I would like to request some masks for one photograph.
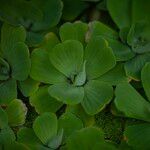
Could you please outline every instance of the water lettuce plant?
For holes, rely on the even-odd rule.
[[[150,150],[150,8],[150,1],[146,0],[45,0],[0,0],[0,104],[0,150],[102,150]]]
[[[102,75],[107,72],[114,67],[116,62],[112,50],[108,47],[107,42],[103,39],[98,37],[90,40],[87,44],[84,49],[82,43],[75,39],[84,37],[82,29],[83,23],[76,23],[72,26],[78,26],[77,31],[81,30],[81,34],[77,35],[72,35],[75,37],[70,37],[70,41],[68,38],[69,35],[67,34],[68,30],[67,28],[68,24],[63,25],[60,30],[60,37],[63,42],[56,44],[53,48],[48,51],[42,47],[34,50],[31,55],[31,59],[32,63],[31,68],[31,77],[35,80],[42,81],[40,82],[52,84],[48,90],[49,93],[53,98],[66,104],[72,105],[80,103],[88,114],[94,114],[98,112],[105,107],[105,105],[109,103],[113,95],[113,90],[111,85],[102,82],[97,79]]]

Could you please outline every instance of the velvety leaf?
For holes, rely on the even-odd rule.
[[[65,142],[68,137],[74,132],[78,130],[83,128],[83,124],[81,120],[73,114],[71,113],[66,113],[64,114],[60,117],[58,121],[59,129],[63,129],[64,131],[63,142]]]
[[[10,61],[12,58],[11,54],[13,53],[14,49],[14,45],[19,42],[24,42],[26,37],[26,33],[24,28],[22,26],[16,27],[12,26],[8,24],[4,23],[1,30],[1,45],[2,53],[7,60]]]
[[[120,29],[126,27],[127,27],[131,25],[131,18],[132,20],[131,16],[132,18],[131,11],[132,4],[131,2],[133,1],[129,0],[122,1],[118,0],[108,0],[107,3],[107,7],[110,14],[112,18],[117,25]]]
[[[32,1],[37,8],[41,10],[43,14],[43,16],[41,20],[39,21],[34,21],[32,26],[31,29],[33,31],[45,30],[50,28],[51,27],[56,26],[59,21],[62,14],[62,8],[63,6],[61,0],[49,0],[45,1],[41,0],[32,0]]]
[[[150,28],[149,26],[150,24],[149,24],[145,22],[141,22],[139,23],[133,24],[130,29],[127,37],[127,41],[129,45],[131,45],[133,51],[140,54],[141,53],[150,52]]]
[[[135,54],[131,49],[131,48],[126,45],[122,43],[117,40],[112,39],[103,37],[108,41],[108,44],[112,49],[114,53],[115,57],[116,55],[116,60],[119,61],[126,61],[134,57],[135,55]]]
[[[25,122],[27,110],[27,108],[24,103],[20,100],[18,99],[14,99],[16,100],[11,101],[7,108],[6,107],[6,111],[8,118],[8,122],[10,126],[16,126],[23,125]]]
[[[109,103],[113,96],[113,90],[111,86],[109,84],[97,81],[92,80],[90,81],[84,86],[85,94],[84,98],[82,102],[83,103],[81,103],[86,112],[87,113],[91,115],[93,115],[99,112],[100,111]]]
[[[12,49],[9,53],[9,54],[11,58],[11,60],[9,60],[9,61],[11,68],[12,72],[10,73],[12,73],[12,77],[17,80],[21,80],[21,81],[26,79],[28,76],[30,71],[31,61],[30,63],[29,52],[28,47],[23,43],[22,42],[18,42],[18,43],[14,45]]]
[[[72,106],[71,105],[67,106],[66,112],[68,113],[68,112],[73,114],[79,118],[81,121],[82,119],[83,125],[84,127],[93,126],[95,124],[95,120],[94,116],[90,115],[88,115],[80,104]]]
[[[139,150],[141,149],[148,150],[150,149],[150,124],[146,123],[144,123],[142,124],[132,125],[127,127],[125,130],[125,136],[127,140],[128,145],[132,146],[134,149]]]
[[[17,97],[17,88],[16,81],[14,79],[10,79],[5,81],[4,81],[0,83],[0,104],[7,104]]]
[[[35,148],[42,147],[42,143],[41,142],[37,137],[34,132],[33,129],[28,128],[24,127],[25,128],[22,128],[18,131],[17,136],[17,141],[24,144],[30,146],[28,147],[32,146],[35,146]]]
[[[120,84],[117,86],[115,94],[116,94],[115,105],[118,110],[125,114],[126,117],[128,117],[142,120],[150,122],[150,103],[145,100],[131,85],[127,83],[122,83],[124,84]]]
[[[61,84],[56,84],[49,87],[49,94],[53,97],[59,101],[60,101],[67,104],[74,105],[80,103],[83,99],[84,95],[84,91],[83,87],[77,87],[68,83],[59,83]]]
[[[57,69],[61,72],[68,77],[72,77],[70,76],[75,75],[80,71],[81,66],[83,62],[83,47],[81,43],[77,41],[73,40],[69,40],[55,46],[53,50],[50,54],[50,60],[51,62],[55,67]]]
[[[11,149],[12,150],[30,150],[27,146],[21,143],[15,142],[8,144],[5,145],[5,149],[7,150]]]
[[[87,46],[85,50],[85,54],[84,58],[86,61],[86,68],[87,78],[89,79],[93,79],[98,77],[105,73],[114,67],[116,63],[115,57],[113,53],[111,48],[108,47],[108,45],[105,40],[99,37],[94,37],[96,38],[91,39]]]
[[[8,124],[8,120],[6,112],[0,107],[0,129],[1,129],[5,128]]]
[[[14,140],[15,142],[15,135],[13,131],[10,127],[6,127],[6,128],[1,129],[0,136],[0,145],[7,144],[9,144],[13,142]]]
[[[98,21],[94,21],[90,23],[89,24],[89,30],[86,36],[86,40],[88,41],[89,39],[95,37],[95,36],[99,36],[106,37],[112,39],[118,39],[118,35],[119,36],[117,32],[106,25]]]
[[[38,138],[39,138],[44,145],[47,145],[52,138],[57,134],[57,118],[55,114],[49,113],[45,113],[41,115],[42,116],[37,117],[33,124],[33,129]]]
[[[136,80],[140,80],[141,78],[141,71],[146,62],[149,62],[150,60],[150,53],[146,53],[144,54],[138,55],[134,57],[134,58],[130,60],[125,63],[125,69],[127,76],[128,76],[133,79]]]
[[[82,11],[84,11],[88,6],[88,4],[80,0],[74,0],[76,1],[68,0],[63,0],[64,7],[63,10],[63,14],[62,18],[65,20],[71,21],[75,19],[76,17],[82,13]]]
[[[92,127],[90,128],[84,128],[80,130],[75,132],[68,138],[67,143],[67,149],[72,150],[82,150],[93,149],[93,146],[97,144],[97,142],[101,142],[104,143],[104,136],[102,131],[96,128]],[[100,150],[100,147],[99,148]]]
[[[55,45],[56,45],[60,42],[57,36],[52,32],[48,33],[45,35],[43,42],[40,44],[40,46],[43,50],[44,49],[49,52],[53,49]]]
[[[141,0],[131,0],[133,1],[132,4],[132,19],[133,23],[135,23],[139,21],[144,20],[149,21],[150,19],[150,11],[149,7],[150,5],[150,1],[145,0],[143,4],[143,1]]]
[[[65,79],[65,77],[58,71],[53,67],[49,59],[48,52],[43,49],[37,49],[33,51],[31,55],[31,71],[30,76],[35,80],[45,83],[50,83],[48,84],[63,82]]]
[[[142,82],[144,89],[145,92],[147,96],[149,101],[150,101],[150,63],[149,63],[145,64],[145,65],[142,70],[141,75]]]
[[[9,65],[4,59],[0,57],[0,80],[7,80],[9,77],[10,69]]]
[[[42,13],[39,9],[34,6],[36,5],[33,5],[31,1],[15,0],[9,0],[9,4],[7,1],[3,0],[1,0],[0,5],[0,18],[2,21],[9,22],[9,23],[14,25],[18,25],[23,22],[23,21],[27,19],[31,21],[37,21],[41,19],[42,17]]]
[[[52,139],[48,144],[48,145],[51,149],[55,149],[59,148],[59,145],[60,147],[62,140],[64,131],[63,133],[63,129],[62,129],[58,131],[57,135],[52,138]]]
[[[68,22],[64,24],[60,27],[60,36],[62,41],[71,40],[77,40],[81,42],[82,43],[86,42],[85,41],[85,35],[88,29],[88,25],[85,23],[78,21],[79,22],[71,23]]]
[[[44,87],[39,87],[39,88],[35,93],[31,95],[30,100],[30,104],[35,107],[36,112],[38,112],[40,114],[46,112],[51,112],[55,113],[63,104],[50,96],[48,92],[48,86],[42,86]]]
[[[18,83],[19,85],[18,86],[22,94],[26,97],[31,96],[34,92],[38,90],[39,86],[40,83],[30,78],[28,78],[24,81],[19,81]]]
[[[126,75],[124,68],[124,64],[122,63],[118,63],[115,67],[103,75],[99,77],[101,78],[98,78],[97,80],[105,82],[110,84],[114,86],[120,83],[128,82],[129,80],[129,79]]]

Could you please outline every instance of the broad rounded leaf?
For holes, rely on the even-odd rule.
[[[19,43],[15,44],[9,53],[9,54],[11,58],[10,60],[9,58],[9,62],[11,67],[12,72],[10,73],[12,73],[12,77],[17,80],[21,80],[21,81],[26,79],[28,76],[30,71],[31,61],[30,63],[29,52],[28,47],[22,42],[17,42]]]
[[[89,24],[89,31],[87,32],[86,39],[87,41],[92,38],[96,36],[100,36],[105,37],[112,39],[118,39],[118,35],[119,36],[117,32],[106,25],[98,21],[94,21],[90,23]]]
[[[115,94],[116,94],[115,105],[118,110],[125,114],[126,117],[128,117],[142,120],[150,122],[150,103],[145,100],[129,83],[122,83],[124,84],[119,84],[116,89]]]
[[[59,101],[63,102],[63,103],[72,105],[80,103],[83,99],[84,95],[84,91],[83,87],[77,87],[68,83],[59,83],[61,84],[56,84],[49,87],[49,94],[53,97]]]
[[[105,143],[104,142],[104,136],[102,131],[96,128],[92,127],[88,128],[84,128],[80,130],[75,132],[68,138],[67,143],[67,148],[70,150],[82,150],[93,149],[93,146],[97,144],[99,142]],[[98,150],[98,148],[96,149]],[[100,150],[100,147],[99,148]]]
[[[105,73],[114,67],[116,63],[115,57],[113,53],[111,48],[108,47],[108,45],[105,40],[99,37],[94,37],[96,38],[91,39],[89,43],[88,43],[86,48],[85,51],[84,59],[86,60],[86,66],[87,78],[89,79],[93,79],[99,77],[103,74]]]
[[[11,143],[15,141],[16,138],[14,133],[12,129],[10,127],[6,127],[6,128],[1,129],[0,136],[0,145],[4,145],[5,144],[6,145]]]
[[[43,144],[47,145],[52,138],[57,134],[57,118],[55,114],[51,113],[45,113],[41,115],[42,116],[37,117],[33,124],[33,129],[38,138],[40,139]]]
[[[81,43],[77,41],[73,40],[69,40],[55,46],[49,56],[51,62],[55,67],[57,69],[62,73],[68,77],[72,77],[70,76],[75,75],[80,71],[81,66],[83,62],[83,47]]]
[[[30,78],[28,78],[24,81],[19,81],[18,84],[19,84],[18,87],[23,95],[26,97],[31,96],[39,87],[39,85],[40,83]]]
[[[17,88],[16,81],[14,79],[10,79],[5,81],[4,81],[0,83],[0,104],[7,104],[13,100],[13,99],[17,98]]]
[[[141,74],[142,83],[144,88],[144,92],[145,91],[149,101],[150,101],[150,63],[147,63],[143,68]]]
[[[136,80],[140,80],[141,78],[141,71],[145,64],[150,61],[150,53],[146,53],[144,54],[138,55],[134,57],[134,58],[130,60],[125,63],[125,69],[127,76],[128,76],[133,79]]]
[[[13,50],[14,50],[13,48],[16,43],[20,42],[24,42],[26,37],[26,33],[24,28],[22,26],[16,27],[12,26],[8,24],[4,23],[1,30],[1,45],[2,53],[4,56],[8,61],[12,59],[11,55]]]
[[[99,112],[100,111],[109,103],[113,96],[113,89],[109,84],[97,81],[92,80],[88,82],[84,87],[85,95],[83,100],[81,104],[82,104],[83,107],[88,114],[93,115]]]
[[[43,15],[42,19],[39,21],[34,21],[32,26],[31,29],[32,31],[36,31],[45,30],[50,28],[56,25],[59,21],[62,14],[62,11],[63,5],[61,1],[62,0],[45,0],[47,1],[39,0],[32,0],[32,1],[37,8],[42,11]]]
[[[101,78],[98,78],[97,80],[105,82],[115,86],[116,85],[120,83],[128,82],[129,80],[129,79],[126,75],[124,68],[124,64],[122,63],[118,63],[115,67],[103,75],[99,77]]]
[[[30,76],[35,80],[45,83],[50,83],[48,84],[63,82],[65,79],[65,77],[57,70],[53,67],[49,59],[49,55],[48,52],[43,49],[37,49],[33,51],[31,55],[31,69]]]
[[[88,4],[83,1],[79,0],[71,1],[73,0],[63,0],[64,7],[63,10],[63,14],[62,18],[65,20],[72,21],[79,15],[83,12],[81,11],[84,11],[88,6]]]
[[[27,108],[24,103],[20,100],[18,99],[14,99],[16,100],[11,101],[7,108],[6,107],[6,112],[8,116],[8,122],[10,126],[16,126],[23,125],[25,122],[27,110]]]
[[[64,131],[63,142],[65,142],[68,137],[74,132],[78,130],[83,128],[83,122],[77,117],[73,114],[71,113],[66,113],[64,114],[60,117],[58,121],[59,129],[63,129]]]
[[[110,14],[112,18],[117,25],[120,29],[126,27],[127,27],[131,25],[131,16],[132,18],[131,11],[132,4],[131,2],[133,1],[129,0],[125,0],[123,1],[117,0],[107,0],[107,7]]]
[[[42,86],[44,87],[39,87],[39,88],[35,93],[31,95],[30,100],[30,104],[35,107],[36,112],[38,112],[40,114],[46,112],[51,112],[55,113],[63,104],[55,99],[49,95],[48,90],[48,86]]]
[[[71,23],[67,23],[63,24],[60,28],[60,36],[62,41],[71,40],[77,40],[83,43],[85,42],[85,35],[88,29],[88,25],[85,23],[78,21],[79,22]]]
[[[6,113],[1,107],[0,105],[0,129],[5,128],[8,124],[8,118]]]
[[[125,130],[125,136],[127,140],[128,145],[129,145],[135,149],[140,150],[140,149],[149,150],[150,148],[150,124],[146,123],[144,123],[142,124],[132,125],[127,127]]]

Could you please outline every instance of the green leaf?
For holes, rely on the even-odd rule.
[[[55,114],[51,113],[45,113],[41,115],[42,116],[37,117],[33,124],[33,129],[38,138],[39,138],[44,145],[47,145],[50,141],[57,133],[57,118]]]
[[[89,81],[87,84],[86,84],[84,88],[85,92],[85,95],[83,100],[82,103],[81,103],[86,112],[87,113],[91,115],[93,115],[99,112],[100,111],[109,103],[113,96],[113,89],[109,84],[101,82],[94,80]]]
[[[119,0],[108,0],[107,3],[107,7],[110,14],[113,20],[117,25],[120,29],[125,27],[129,27],[131,24],[132,14],[131,16],[132,1],[130,0],[121,1]]]
[[[53,32],[50,32],[46,34],[43,41],[40,45],[40,48],[44,49],[49,52],[51,52],[51,51],[54,47],[56,45],[60,42],[58,38]]]
[[[52,83],[57,83],[65,81],[65,76],[62,75],[64,74],[62,74],[57,70],[53,67],[49,59],[48,52],[43,49],[36,49],[32,52],[31,57],[31,70],[30,74],[31,78],[32,78],[37,81],[39,81],[45,83],[54,84]]]
[[[149,24],[145,22],[141,22],[139,23],[133,24],[130,29],[127,37],[127,41],[129,45],[131,45],[133,51],[140,54],[141,53],[150,52],[150,28],[149,26],[150,24]]]
[[[10,79],[5,81],[4,81],[0,83],[0,104],[7,104],[17,97],[17,88],[16,81],[14,79]]]
[[[12,75],[12,76],[14,79],[23,81],[23,80],[27,79],[28,76],[30,71],[31,61],[30,63],[29,52],[28,47],[23,43],[22,42],[18,42],[18,43],[14,45],[12,49],[9,53],[9,54],[11,58],[11,60],[9,60],[9,62],[11,67],[12,73],[11,71]]]
[[[52,138],[52,139],[48,144],[48,145],[51,149],[55,149],[59,148],[59,145],[60,147],[62,140],[64,131],[63,133],[63,129],[62,129],[58,131],[57,135]]]
[[[117,40],[112,39],[103,37],[108,41],[108,44],[112,49],[114,53],[115,57],[116,55],[116,60],[119,61],[126,61],[134,57],[135,55],[134,51],[133,53],[130,47],[122,43]]]
[[[145,92],[147,96],[149,101],[150,101],[150,63],[149,63],[145,64],[145,65],[142,70],[141,75],[142,82],[144,89]]]
[[[1,129],[5,128],[8,124],[8,118],[6,113],[1,107],[0,105],[0,129]]]
[[[68,138],[67,143],[67,149],[72,150],[84,150],[93,149],[93,146],[97,144],[99,142],[105,143],[104,142],[104,136],[102,131],[96,128],[92,127],[88,128],[84,128],[80,130],[75,132]],[[100,147],[99,148],[100,150]]]
[[[9,22],[9,23],[14,25],[18,25],[23,22],[23,21],[27,19],[31,21],[37,21],[41,19],[42,17],[42,12],[33,5],[31,1],[15,0],[9,0],[9,4],[7,1],[3,0],[1,0],[0,5],[0,19],[5,22]]]
[[[9,77],[10,69],[9,65],[4,59],[0,57],[0,80],[7,80]]]
[[[6,111],[8,118],[8,122],[10,126],[16,126],[23,125],[25,122],[27,112],[27,108],[24,103],[20,100],[18,99],[14,99],[16,100],[11,101],[7,108],[6,107]]]
[[[89,30],[86,36],[86,40],[89,41],[89,39],[94,38],[92,37],[99,36],[106,37],[112,39],[118,39],[118,35],[119,36],[117,32],[106,25],[98,21],[94,21],[90,23],[89,24]]]
[[[81,86],[85,84],[86,80],[86,71],[85,67],[86,65],[86,61],[84,61],[83,66],[81,72],[79,72],[79,73],[76,77],[74,83],[75,86]]]
[[[77,41],[73,40],[69,40],[59,44],[58,44],[54,47],[52,52],[50,53],[49,57],[51,62],[55,67],[57,69],[62,73],[68,77],[72,77],[70,76],[75,75],[80,71],[81,66],[83,62],[83,47],[81,43]]]
[[[71,105],[67,106],[66,112],[69,113],[71,113],[78,117],[81,121],[82,120],[84,127],[93,126],[95,124],[95,120],[94,116],[88,115],[80,104],[72,106]]]
[[[145,100],[131,85],[127,83],[122,83],[124,84],[119,84],[116,89],[115,94],[116,94],[115,105],[118,110],[125,114],[126,117],[128,117],[142,120],[150,122],[150,103]]]
[[[141,71],[145,64],[150,61],[150,53],[146,53],[144,54],[138,55],[134,57],[134,58],[130,60],[125,63],[125,69],[127,76],[128,76],[133,79],[136,80],[140,80],[141,78]]]
[[[67,137],[68,139],[70,135],[76,131],[83,128],[83,122],[77,117],[73,114],[68,112],[64,114],[59,118],[58,122],[59,128],[59,129],[63,129],[64,130],[63,143],[67,140]]]
[[[11,149],[12,150],[30,150],[27,146],[21,143],[15,142],[8,144],[5,145],[5,149],[7,150]]]
[[[59,21],[62,14],[62,10],[63,6],[61,0],[49,0],[45,1],[41,0],[32,0],[33,4],[39,9],[42,11],[43,15],[42,19],[40,21],[36,21],[32,22],[33,24],[31,28],[32,31],[36,31],[49,29],[50,28],[58,24]]]
[[[33,130],[33,129],[28,128],[24,127],[25,128],[22,128],[18,131],[17,136],[17,141],[24,144],[29,146],[29,147],[31,146],[40,147],[38,148],[42,147],[42,143],[41,142],[35,134]]]
[[[65,20],[69,21],[73,21],[76,17],[82,13],[82,11],[84,11],[88,6],[88,4],[80,0],[74,0],[76,1],[68,0],[63,0],[64,7],[63,10],[63,14],[62,18]]]
[[[59,83],[61,84],[56,84],[49,87],[49,91],[48,89],[50,95],[59,101],[64,102],[62,103],[73,105],[80,103],[83,99],[84,95],[84,91],[83,87],[77,87],[68,83]]]
[[[64,24],[60,27],[60,36],[62,41],[71,40],[77,40],[84,44],[85,40],[85,35],[88,29],[88,25],[85,23],[78,21],[79,22],[71,23],[68,22]]]
[[[125,134],[127,141],[128,145],[132,146],[134,149],[139,150],[141,149],[148,150],[150,149],[150,124],[146,123],[144,123],[142,124],[132,125],[127,127],[125,130]]]
[[[12,58],[11,54],[14,52],[14,45],[16,45],[16,43],[20,42],[24,42],[26,37],[26,33],[24,28],[22,26],[16,27],[12,26],[8,24],[4,23],[1,30],[1,44],[2,54],[4,55],[4,59],[5,57],[8,61],[9,62]]]
[[[87,46],[85,50],[85,54],[84,59],[87,61],[86,64],[87,79],[93,79],[98,77],[105,73],[114,67],[116,63],[115,57],[113,53],[111,48],[108,47],[108,45],[105,40],[99,37],[94,37],[96,38],[91,39]]]
[[[24,81],[19,81],[18,83],[18,87],[23,95],[26,97],[30,96],[35,92],[38,90],[39,86],[40,83],[30,78],[28,78]]]
[[[42,86],[44,87],[39,87],[39,88],[35,93],[31,95],[30,100],[30,104],[35,107],[36,112],[38,112],[40,114],[46,112],[51,112],[55,113],[63,104],[50,96],[48,92],[48,86]]]
[[[124,64],[122,63],[118,63],[115,67],[103,75],[99,77],[101,78],[98,78],[97,80],[108,83],[114,86],[120,83],[128,82],[129,80],[129,79],[126,75],[124,68]]]
[[[14,133],[10,127],[6,127],[6,128],[1,129],[0,136],[0,145],[4,145],[5,144],[6,145],[11,143],[15,141],[16,138]]]
[[[150,11],[149,7],[150,5],[150,1],[147,1],[145,0],[143,4],[143,0],[131,0],[133,1],[132,4],[132,17],[133,23],[135,23],[142,20],[142,21],[145,20],[149,22],[150,18]]]

